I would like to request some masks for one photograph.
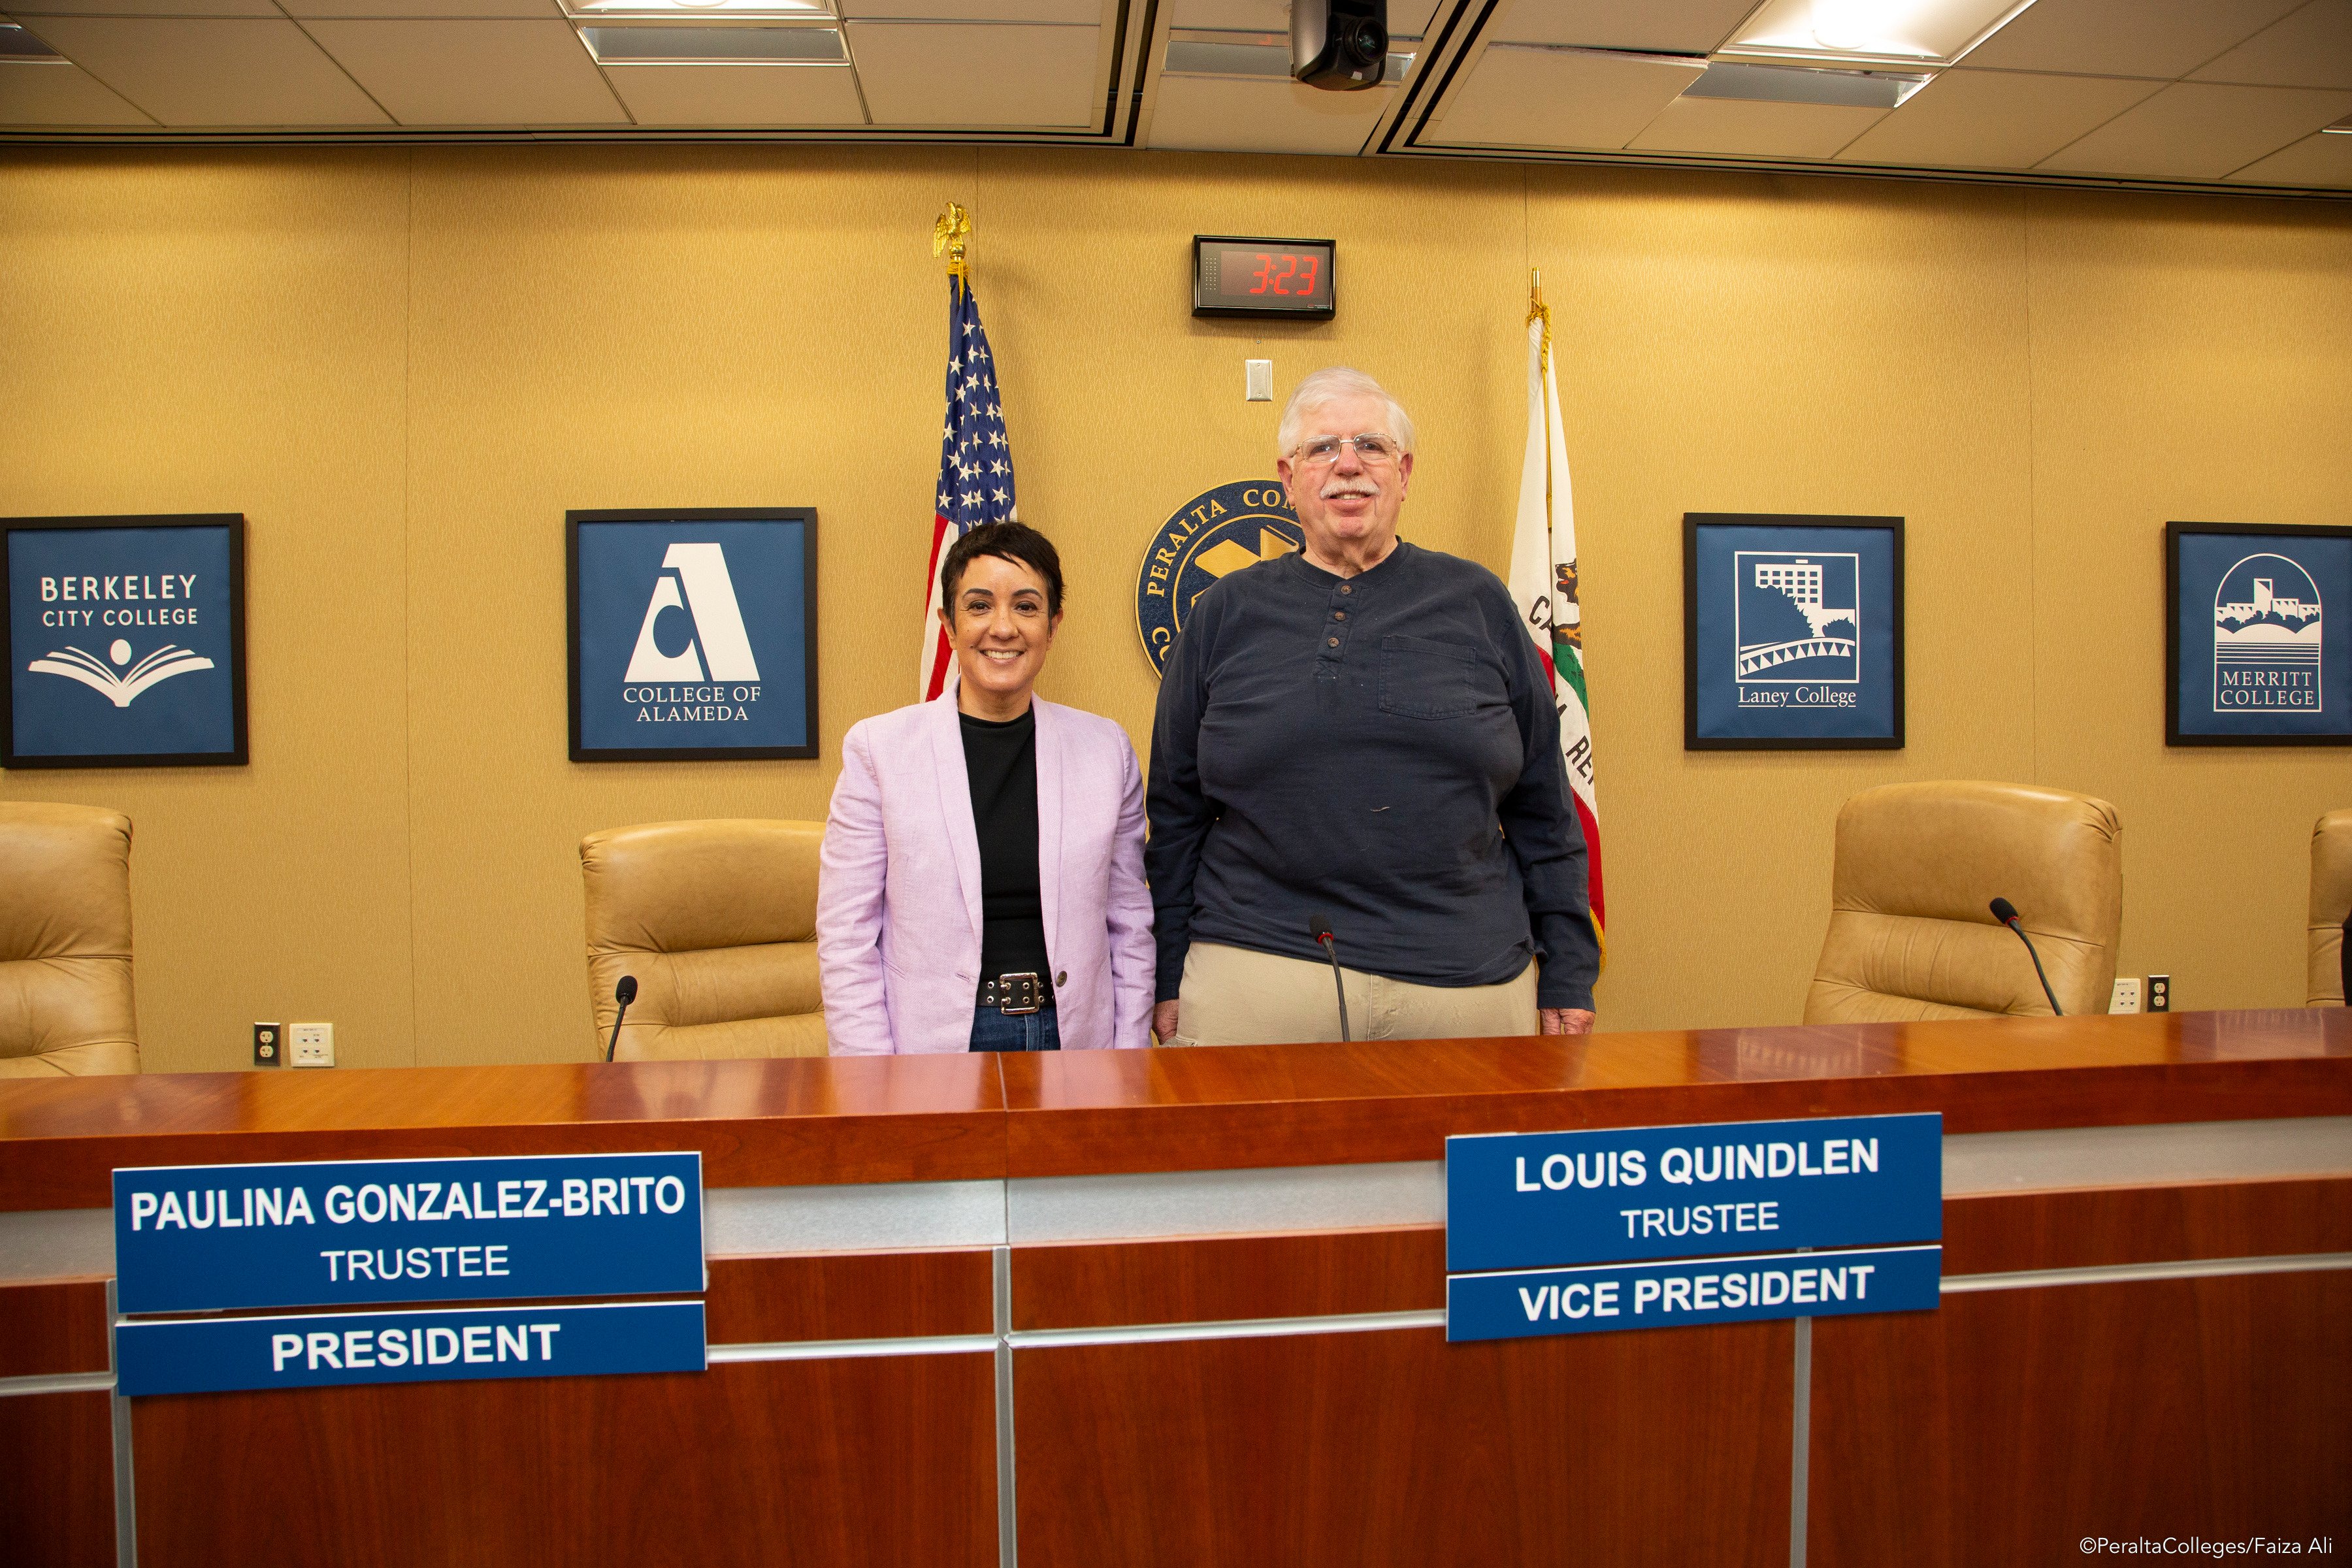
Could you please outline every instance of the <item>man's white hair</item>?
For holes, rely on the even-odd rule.
[[[1404,452],[1414,451],[1414,426],[1402,405],[1370,376],[1351,367],[1333,366],[1312,372],[1299,383],[1281,416],[1277,433],[1278,457],[1288,458],[1297,449],[1300,428],[1308,416],[1333,403],[1360,396],[1376,397],[1386,405],[1388,430]]]

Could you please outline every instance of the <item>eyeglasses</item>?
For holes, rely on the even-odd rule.
[[[1384,467],[1395,462],[1400,455],[1399,444],[1387,436],[1369,433],[1350,437],[1323,437],[1302,445],[1293,456],[1303,466],[1312,468],[1328,467],[1336,461],[1342,447],[1352,447],[1360,462],[1368,467]]]

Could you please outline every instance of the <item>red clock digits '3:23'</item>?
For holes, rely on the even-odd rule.
[[[1247,291],[1253,295],[1272,294],[1287,297],[1306,297],[1313,294],[1321,258],[1312,255],[1303,256],[1288,252],[1275,254],[1256,253],[1255,286]],[[1286,287],[1293,282],[1297,284],[1297,288]]]

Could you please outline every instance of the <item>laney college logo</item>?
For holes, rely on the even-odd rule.
[[[2321,711],[2322,603],[2318,585],[2301,565],[2284,556],[2262,552],[2241,559],[2223,575],[2215,594],[2212,706],[2215,713],[2252,710],[2315,712]]]
[[[1223,484],[1196,497],[1174,512],[1158,530],[1141,564],[1138,584],[1138,628],[1146,652],[1161,671],[1199,595],[1223,576],[1299,549],[1304,535],[1277,480],[1248,480]]]
[[[638,722],[747,720],[749,704],[760,700],[760,673],[721,545],[711,542],[670,543],[653,587],[624,680],[623,700],[638,706]]]
[[[1740,707],[1855,707],[1861,675],[1860,556],[1850,552],[1733,552],[1736,679]]]
[[[196,574],[173,574],[43,576],[39,580],[40,599],[45,607],[41,624],[49,627],[96,626],[124,628],[197,624],[198,611],[185,602],[194,596]],[[76,680],[106,697],[117,708],[126,708],[142,693],[173,676],[215,668],[214,661],[172,643],[161,644],[133,663],[134,647],[120,636],[110,643],[105,660],[73,644],[29,661],[26,670]]]

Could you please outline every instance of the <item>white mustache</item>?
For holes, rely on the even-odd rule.
[[[1325,487],[1319,493],[1320,499],[1330,500],[1354,497],[1375,498],[1381,493],[1377,487],[1369,487],[1357,484],[1342,484]]]

